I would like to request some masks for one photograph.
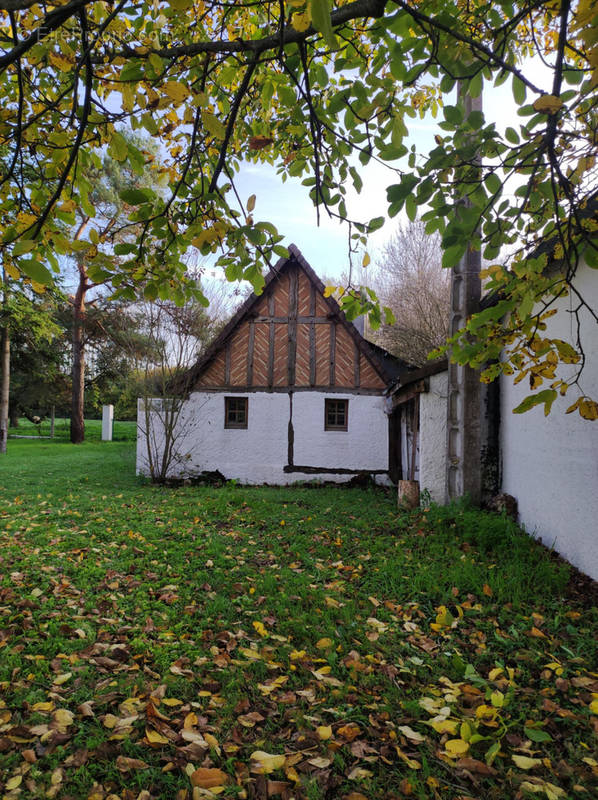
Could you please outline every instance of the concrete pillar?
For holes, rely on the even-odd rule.
[[[447,415],[447,455],[446,496],[447,502],[467,494],[474,504],[479,504],[481,495],[481,443],[480,426],[481,404],[481,386],[478,370],[452,363],[449,357]],[[453,270],[451,283],[450,336],[463,327],[470,316],[478,310],[481,294],[481,282],[480,278],[481,252],[469,249]],[[466,115],[475,110],[482,111],[482,97],[472,98],[468,95],[464,98]]]
[[[114,409],[113,405],[104,405],[102,408],[102,441],[112,441],[113,433],[113,417]]]

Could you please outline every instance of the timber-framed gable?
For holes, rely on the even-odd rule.
[[[382,394],[406,365],[365,340],[354,326],[348,321],[334,298],[325,296],[325,286],[294,244],[290,245],[288,257],[279,260],[268,276],[262,295],[252,294],[236,313],[187,377],[186,383],[190,392],[214,391],[227,393],[321,391],[329,393]]]

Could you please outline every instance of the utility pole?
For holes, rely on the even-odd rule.
[[[467,494],[474,504],[479,504],[481,496],[481,412],[482,391],[478,371],[467,366],[451,363],[449,357],[448,374],[447,422],[447,453],[446,496],[447,502]],[[470,247],[452,272],[451,285],[451,305],[449,315],[449,335],[451,336],[464,326],[470,316],[478,310],[481,297],[481,252]],[[482,94],[473,99],[468,93],[463,97],[466,117],[473,111],[482,111]],[[461,202],[465,206],[470,203],[464,198]],[[460,95],[463,91],[461,85],[458,90]]]

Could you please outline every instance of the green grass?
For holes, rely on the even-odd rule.
[[[2,797],[135,798],[144,789],[155,799],[192,798],[190,774],[199,768],[218,769],[229,778],[219,796],[305,798],[402,798],[529,797],[591,798],[598,788],[595,746],[598,688],[595,608],[568,595],[569,571],[506,519],[458,506],[429,509],[410,516],[398,513],[392,496],[382,491],[332,488],[152,487],[134,475],[134,446],[129,442],[71,444],[45,440],[9,440],[9,453],[0,463],[0,784],[8,787]],[[256,773],[255,751],[285,755],[285,764],[268,775]]]
[[[9,427],[9,437],[32,437],[45,438],[51,436],[51,423],[48,417],[37,426],[25,418],[20,418],[18,427]],[[136,423],[129,421],[113,421],[113,441],[134,441],[136,437]],[[70,420],[66,418],[56,418],[54,428],[54,441],[70,441]],[[85,419],[85,439],[89,442],[101,441],[102,421]]]

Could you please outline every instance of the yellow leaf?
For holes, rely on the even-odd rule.
[[[253,621],[252,625],[253,627],[260,636],[264,637],[268,636],[268,632],[262,622],[258,621]]]
[[[20,272],[11,262],[5,262],[5,270],[9,277],[17,281],[20,277]]]
[[[561,798],[566,796],[566,792],[558,786],[536,778],[537,782],[533,783],[530,781],[524,781],[520,784],[520,788],[535,793],[539,793],[543,792],[549,800],[558,800]]]
[[[247,658],[251,660],[261,660],[262,656],[256,651],[248,648],[239,648],[239,652]]]
[[[205,740],[211,748],[219,750],[219,744],[217,739],[211,734],[206,732],[203,734]]]
[[[327,596],[325,598],[325,603],[327,607],[335,608],[339,608],[340,607],[340,603],[335,599],[331,597]]]
[[[336,287],[332,286],[326,286],[324,292],[324,297],[328,298],[329,297],[335,293]]]
[[[498,677],[505,671],[502,667],[498,667],[491,670],[488,675],[488,679],[493,682]]]
[[[299,32],[303,32],[309,28],[311,21],[311,17],[308,10],[301,13],[293,13],[291,22],[293,27]]]
[[[59,725],[67,727],[72,724],[74,716],[72,712],[66,709],[59,709],[53,714],[54,719]]]
[[[562,100],[560,98],[550,94],[540,96],[533,104],[533,107],[537,112],[551,115],[557,113],[562,108],[563,104]]]
[[[497,691],[492,692],[491,697],[491,701],[492,705],[496,708],[501,708],[504,706],[505,698],[503,693],[497,690]]]
[[[323,650],[323,649],[327,649],[333,646],[333,642],[330,638],[324,637],[319,640],[316,644],[316,648]]]
[[[6,784],[6,790],[11,791],[19,787],[22,781],[22,775],[16,775],[9,779]]]
[[[164,84],[162,88],[163,92],[169,96],[176,104],[181,104],[190,94],[190,90],[184,84],[173,81],[169,81]]]
[[[580,401],[579,406],[579,412],[582,418],[589,420],[594,420],[598,419],[598,403],[588,398],[585,398]]]
[[[364,255],[362,263],[362,267],[365,268],[370,264],[370,259],[371,261],[369,254],[366,252]]]
[[[598,715],[598,699],[594,699],[589,705],[589,709],[592,714],[594,714]]]
[[[541,759],[518,755],[512,755],[512,759],[518,768],[525,770],[532,769],[536,767],[542,766],[542,761]]]
[[[291,661],[300,660],[306,657],[306,651],[304,650],[296,651],[298,650],[294,650],[290,652],[289,657]]]
[[[257,195],[253,194],[248,198],[247,203],[247,211],[250,212],[254,210],[256,201],[256,196]]]
[[[51,712],[54,708],[54,703],[50,701],[48,702],[38,702],[32,705],[32,710],[39,712]]]
[[[145,732],[147,741],[151,744],[168,744],[169,740],[165,737],[153,729],[147,728]]]
[[[320,740],[327,740],[332,738],[332,726],[318,726],[316,731]]]
[[[269,754],[263,751],[255,751],[250,755],[251,763],[251,772],[259,774],[268,774],[284,766],[286,759],[285,755],[273,754]]]
[[[165,705],[168,706],[175,706],[182,705],[183,701],[180,700],[175,698],[163,698],[161,702]]]
[[[64,673],[57,676],[53,681],[54,685],[61,685],[65,683],[72,677],[72,672],[67,672],[69,673]]]
[[[369,770],[359,767],[354,767],[351,771],[347,776],[348,780],[358,780],[367,778],[372,776],[373,773]]]
[[[441,720],[433,721],[429,723],[434,730],[438,733],[442,734],[447,733],[454,735],[458,732],[459,728],[459,723],[454,720],[447,719]]]
[[[461,739],[450,739],[445,744],[445,749],[448,755],[452,757],[459,757],[465,754],[469,749],[469,743]]]
[[[114,715],[109,713],[105,715],[103,721],[103,725],[108,728],[111,729],[115,727],[119,719]]]

